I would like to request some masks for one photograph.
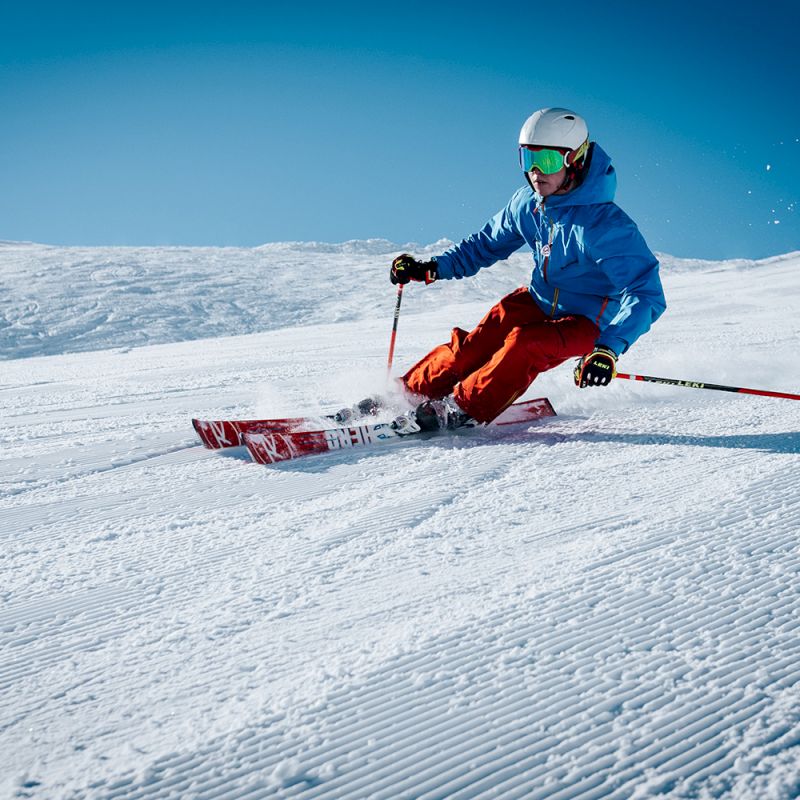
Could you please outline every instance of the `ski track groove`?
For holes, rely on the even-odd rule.
[[[54,461],[43,472],[51,474],[43,478],[21,479],[21,483],[13,484],[3,490],[3,496],[0,500],[19,496],[36,491],[48,490],[69,484],[83,478],[101,475],[108,472],[118,472],[145,466],[174,465],[196,461],[202,456],[201,449],[194,444],[184,441],[165,447],[159,447],[151,451],[137,452],[128,452],[117,456],[109,462],[107,455],[99,453],[95,460],[86,459],[76,463],[71,458],[65,458],[60,462]],[[18,459],[23,464],[28,463],[29,458]],[[14,463],[12,458],[8,463]]]
[[[323,537],[317,542],[308,542],[308,551],[301,551],[302,561],[311,563],[322,554],[349,543],[379,526],[396,530],[417,525],[420,520],[438,513],[441,506],[452,501],[458,493],[446,488],[435,491],[431,488],[398,510],[393,508],[379,508],[362,518],[356,525],[332,526],[333,532]],[[47,542],[52,536],[52,529],[62,525],[69,519],[74,540],[108,522],[108,514],[103,509],[104,498],[97,499],[97,511],[93,513],[92,498],[79,498],[52,505],[54,517],[43,524],[42,516],[50,516],[41,505],[25,506],[15,511],[0,511],[10,530],[26,534],[24,541],[26,547],[37,542]],[[269,516],[278,509],[292,506],[299,501],[311,508],[294,514],[293,527],[298,530],[308,530],[318,523],[318,511],[311,501],[328,495],[339,479],[335,477],[318,481],[316,489],[309,492],[300,476],[291,476],[292,480],[282,482],[278,501],[261,506],[258,511]],[[118,515],[130,523],[131,516],[140,521],[158,517],[158,511],[149,511],[153,497],[124,502]],[[497,467],[490,469],[478,463],[462,470],[462,474],[471,480],[482,478],[490,480]],[[237,554],[247,549],[249,543],[218,551],[215,558]],[[156,539],[137,548],[137,553],[156,552],[160,546]],[[220,505],[220,497],[212,492],[208,497],[204,506],[210,510]],[[183,532],[179,531],[174,534],[174,539],[190,539],[194,533],[190,529]],[[561,530],[550,533],[549,538],[569,531]],[[100,556],[95,563],[101,565],[106,562]],[[78,512],[81,516],[77,522],[72,519]],[[132,468],[143,465],[139,463],[125,466]],[[31,531],[39,529],[39,533],[31,536]],[[335,532],[337,527],[343,531],[340,535]],[[108,560],[119,557],[109,554]],[[200,561],[195,568],[204,566]],[[515,453],[512,460],[520,457]]]
[[[111,630],[122,631],[125,627],[119,623],[129,622],[147,610],[148,606],[179,601],[180,597],[163,588],[182,573],[177,570],[159,575],[152,585],[139,585],[126,591],[112,593],[101,591],[97,599],[86,598],[79,601],[62,596],[48,605],[59,607],[58,619],[54,622],[48,607],[43,608],[38,602],[32,603],[29,611],[6,609],[0,620],[0,629],[22,626],[29,637],[48,642],[48,647],[27,654],[26,658],[34,658],[39,667],[49,664],[47,655],[56,661],[68,651],[81,648],[80,643],[72,642],[61,647],[54,645],[52,640],[61,638],[69,642],[69,637],[99,628],[105,620],[111,627],[100,632],[105,640],[111,639]],[[385,527],[387,512],[379,510],[377,517],[367,517],[358,525],[348,525],[348,534],[310,543],[307,551],[299,551],[303,563],[313,564],[320,553],[359,537],[379,524]],[[204,582],[222,560],[247,552],[249,543],[217,550],[193,564],[198,583]],[[412,525],[422,511],[453,497],[449,490],[419,497],[417,501],[404,508],[404,514],[392,522],[397,528]],[[486,468],[478,464],[464,470],[471,480],[486,474]],[[5,685],[20,674],[8,672],[17,662],[8,662],[0,676]],[[565,529],[552,531],[537,540],[556,538],[575,531],[571,525]],[[316,568],[311,567],[298,572],[300,583],[320,574]],[[286,575],[279,574],[265,582],[265,589],[281,585]],[[351,567],[350,555],[344,552],[335,569]],[[300,516],[300,527],[310,526],[317,512],[310,511],[307,520]],[[80,616],[82,620],[66,626],[64,618]],[[323,486],[311,495],[324,496],[328,487]],[[84,641],[94,646],[95,638],[88,635]],[[623,519],[620,515],[610,521],[614,524]],[[7,642],[8,646],[15,646],[15,639]],[[115,602],[108,602],[114,593],[116,597]],[[37,622],[41,627],[31,629]],[[157,550],[158,544],[154,541],[153,548]],[[79,532],[83,526],[75,526]]]
[[[5,687],[24,675],[31,661],[39,668],[62,659],[68,654],[86,648],[95,649],[98,645],[98,638],[90,636],[80,639],[81,634],[95,632],[104,620],[110,626],[97,632],[105,643],[126,630],[126,626],[147,611],[148,605],[167,603],[181,599],[163,588],[181,573],[177,571],[161,575],[154,586],[137,586],[127,591],[100,591],[96,597],[68,598],[61,597],[53,600],[43,608],[38,602],[28,604],[28,608],[6,609],[0,621],[0,627],[5,632],[13,628],[15,637],[3,641],[10,647],[19,646],[25,642],[16,629],[22,627],[28,640],[48,644],[28,651],[22,660],[4,663],[0,678]],[[243,551],[246,545],[215,553],[205,561],[206,572],[211,571],[218,560]],[[408,510],[408,516],[412,518],[429,502],[423,498]],[[363,524],[363,530],[371,529],[375,523],[368,519]],[[79,621],[68,624],[67,619],[79,617]],[[486,471],[479,466],[474,469],[475,474]],[[53,642],[63,639],[66,644],[59,646]],[[356,529],[350,532],[358,536],[360,531]],[[282,580],[278,577],[274,581],[277,585]],[[195,571],[203,574],[196,564]],[[58,606],[58,615],[52,611]]]
[[[720,661],[703,676],[715,691],[679,697],[660,706],[657,685],[649,691],[654,698],[641,704],[640,684],[634,679],[626,691],[601,676],[580,682],[581,700],[576,703],[573,683],[562,678],[571,668],[573,675],[610,661],[621,639],[630,650],[652,641],[652,630],[643,630],[637,618],[645,614],[653,631],[664,620],[681,620],[674,630],[677,641],[697,642],[698,630],[715,630],[718,639],[737,628],[749,631],[778,616],[789,618],[797,609],[797,598],[789,592],[775,592],[773,608],[742,615],[738,607],[712,606],[715,613],[698,620],[677,595],[646,599],[646,590],[632,590],[595,629],[595,642],[589,649],[578,630],[542,637],[540,626],[515,627],[516,609],[493,615],[476,627],[435,643],[430,652],[400,658],[361,689],[351,687],[328,695],[325,703],[338,705],[337,713],[328,716],[328,727],[338,731],[336,749],[324,742],[315,749],[290,740],[267,756],[262,737],[227,756],[241,767],[227,773],[230,780],[268,771],[287,758],[301,758],[303,774],[312,775],[336,759],[365,752],[361,766],[356,758],[339,777],[322,781],[300,779],[283,787],[241,786],[221,795],[201,780],[215,745],[195,755],[194,762],[183,759],[183,781],[157,782],[155,773],[177,768],[168,760],[155,768],[153,782],[134,793],[115,793],[107,797],[150,797],[165,789],[192,786],[197,798],[262,796],[303,797],[463,798],[487,796],[586,799],[614,794],[625,798],[648,770],[696,772],[695,781],[702,778],[719,759],[732,758],[731,731],[740,731],[770,703],[769,695],[751,696],[746,690],[752,667],[741,663],[732,638],[727,661]],[[497,657],[518,647],[520,640],[535,641],[547,638],[550,646],[535,653],[539,660],[550,654],[550,678],[532,698],[523,675],[531,654],[520,653],[517,680],[462,696],[475,707],[455,725],[447,711],[453,698],[455,676],[490,675]],[[601,759],[600,769],[568,760],[568,752],[597,739],[598,730],[586,720],[602,719],[610,702],[623,715],[627,705],[660,724],[650,732],[651,746],[640,746],[628,762],[620,761],[612,739],[591,757]],[[554,757],[570,763],[561,791],[535,789]],[[765,576],[735,582],[717,604],[769,585]],[[541,739],[541,727],[558,714],[557,728],[570,731],[569,746],[560,748],[557,737]],[[598,587],[588,585],[573,604],[589,613],[599,607],[590,601]],[[536,706],[535,695],[554,691],[558,698],[537,716],[528,710]],[[797,681],[796,655],[784,659],[786,675],[772,674],[772,679]],[[413,672],[434,673],[445,670],[451,677],[415,684]],[[719,573],[709,575],[703,589],[711,594],[723,580]],[[755,530],[739,546],[758,546],[759,530]],[[612,765],[616,765],[614,786],[604,783]],[[712,547],[698,535],[692,545],[697,549]],[[488,637],[481,631],[506,628],[509,632]],[[504,724],[511,727],[506,739],[495,734]],[[673,531],[662,538],[661,547],[676,539]],[[370,737],[381,735],[381,746],[370,745]],[[676,583],[682,581],[689,569],[675,574]],[[507,745],[501,760],[491,754]],[[409,694],[424,693],[409,705]],[[519,730],[533,730],[532,735],[520,737]],[[515,668],[513,660],[503,663],[506,670]],[[398,673],[406,678],[405,685],[397,683]],[[484,724],[476,737],[476,721]],[[394,736],[385,728],[390,720]],[[449,763],[442,755],[449,747]],[[549,622],[553,632],[559,620]],[[487,708],[494,711],[486,723]],[[670,664],[668,652],[661,663]],[[422,748],[431,755],[420,758]],[[405,773],[406,785],[397,779]]]
[[[793,689],[798,679],[798,600],[795,588],[800,562],[795,538],[800,514],[792,470],[747,478],[745,492],[723,490],[726,503],[678,512],[693,477],[713,462],[711,453],[701,450],[691,465],[654,486],[653,506],[666,508],[662,527],[637,540],[638,520],[623,512],[552,527],[518,541],[536,549],[549,541],[567,545],[590,529],[595,539],[618,539],[612,547],[576,562],[584,581],[566,606],[559,590],[533,588],[526,600],[545,611],[534,623],[515,606],[496,611],[409,654],[391,658],[363,684],[357,680],[325,694],[322,722],[302,706],[289,717],[263,715],[239,736],[218,738],[193,752],[155,758],[146,781],[130,775],[105,785],[102,778],[89,785],[94,797],[129,799],[190,795],[194,798],[415,798],[580,798],[629,797],[649,773],[657,773],[656,794],[680,783],[691,794],[737,759],[737,741],[781,691]],[[237,517],[237,524],[299,505],[276,543],[293,553],[292,586],[305,588],[306,597],[364,559],[390,555],[375,574],[391,574],[396,567],[391,548],[407,537],[480,504],[482,496],[431,483],[415,483],[415,494],[401,509],[364,505],[355,482],[328,501],[341,476],[361,470],[362,454],[343,453],[322,467],[298,468],[265,472],[255,465],[237,490],[243,502],[264,486],[274,495]],[[248,531],[240,544],[195,551],[190,584],[178,568],[130,584],[4,606],[0,623],[0,648],[6,654],[19,647],[21,657],[0,667],[0,687],[11,691],[35,669],[43,671],[80,652],[102,649],[164,605],[179,609],[189,586],[201,587],[225,562],[248,554],[255,534]],[[479,448],[468,443],[442,444],[424,462],[420,478],[457,458],[459,479],[505,496],[530,466],[530,445],[560,449],[561,466],[582,461],[588,444],[545,428],[495,443],[500,452],[483,465]],[[109,516],[104,495],[0,509],[0,518],[25,534],[19,547],[45,544],[67,519],[76,544],[119,518],[158,522],[158,513],[148,510],[157,493],[125,502]],[[198,447],[158,454],[111,468],[113,475],[150,466],[177,466],[200,462],[211,489],[215,467],[231,466]],[[773,626],[779,628],[787,655],[753,686],[752,664],[758,662],[759,648],[737,648],[738,641],[759,629],[762,643]],[[724,474],[742,481],[759,456],[744,448],[726,454]],[[376,454],[363,457],[381,471],[371,490],[383,495],[399,469],[397,452],[391,462]],[[110,678],[97,669],[80,682],[111,693],[124,689],[125,675]],[[37,712],[44,700],[16,697],[13,725]],[[158,535],[129,544],[144,562],[158,555]],[[364,507],[356,522],[336,523],[336,509],[360,499]],[[630,725],[639,740],[631,756],[621,753],[617,738]],[[295,777],[262,777],[293,758],[302,765]],[[282,570],[264,580],[264,595],[277,594],[289,576]],[[226,670],[219,664],[203,673],[208,686],[224,683]],[[664,576],[663,559],[679,548],[685,561]],[[169,530],[174,543],[192,544],[192,527]],[[247,659],[269,661],[270,642],[247,651]],[[199,496],[210,513],[224,498],[213,490]],[[751,574],[737,572],[738,556],[758,557]],[[90,489],[97,470],[64,478]],[[769,606],[746,611],[747,596],[769,596]],[[710,691],[681,693],[680,683],[702,680]],[[120,552],[98,556],[96,568],[110,568]],[[416,465],[420,455],[407,447],[399,462]],[[612,598],[604,584],[617,576],[619,594]],[[646,671],[637,673],[636,653],[647,653]],[[678,683],[676,699],[664,695],[663,683]],[[696,610],[690,603],[699,591],[708,601]],[[591,623],[591,641],[575,618]],[[621,652],[634,658],[632,666],[621,663]],[[369,539],[375,529],[381,530],[381,543]],[[182,574],[184,586],[168,588]],[[320,503],[328,514],[320,526]]]
[[[29,650],[23,661],[8,662],[0,676],[4,686],[9,686],[15,679],[23,677],[31,661],[39,668],[43,668],[50,662],[57,662],[76,650],[97,648],[100,641],[107,643],[116,635],[124,633],[128,624],[147,611],[148,605],[168,603],[178,599],[162,589],[171,583],[170,578],[177,577],[178,573],[161,575],[156,587],[138,586],[125,593],[116,591],[116,598],[110,592],[101,592],[97,598],[66,601],[63,597],[49,605],[60,607],[56,619],[50,609],[30,605],[36,611],[33,619],[30,610],[26,612],[19,609],[5,614],[2,621],[2,628],[22,626],[29,640],[49,643],[46,647]],[[82,639],[77,637],[84,633],[90,634],[96,631],[103,619],[110,625],[95,636],[88,635]],[[51,625],[54,630],[43,627],[32,629],[33,622],[38,622],[42,625]],[[66,625],[67,618],[79,616],[81,621]],[[13,646],[21,644],[22,640],[13,638],[8,645]],[[66,642],[63,646],[57,646],[52,643],[59,638]],[[209,560],[209,567],[215,563]]]

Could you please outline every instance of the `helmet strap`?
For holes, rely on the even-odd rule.
[[[582,183],[587,171],[588,163],[590,159],[590,146],[588,140],[572,154],[571,162],[567,167],[567,174],[562,188],[568,184],[570,191],[576,188]]]
[[[574,150],[570,151],[565,159],[566,166],[569,168],[581,169],[586,160],[589,148],[589,141],[587,138],[579,147]]]

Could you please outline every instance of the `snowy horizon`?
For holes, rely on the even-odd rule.
[[[37,355],[52,355],[249,334],[285,326],[368,318],[381,309],[388,317],[393,313],[394,290],[387,278],[392,257],[404,251],[431,258],[454,244],[445,238],[431,243],[397,243],[379,238],[338,242],[272,242],[253,247],[151,246],[81,247],[0,240],[0,361]],[[531,261],[527,247],[470,280],[441,282],[425,291],[410,291],[405,313],[432,310],[444,300],[455,303],[484,297],[488,305],[511,288],[527,284]],[[752,269],[797,259],[800,250],[763,259],[736,259],[716,260],[680,258],[657,252],[663,274],[724,269]],[[320,281],[305,274],[314,269],[313,254],[322,259],[326,286],[336,288],[335,294],[321,288]],[[265,292],[273,301],[266,305],[260,299]]]

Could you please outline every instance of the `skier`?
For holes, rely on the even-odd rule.
[[[393,260],[389,276],[393,284],[466,278],[510,255],[526,243],[532,248],[534,265],[530,283],[501,299],[471,332],[454,327],[450,341],[434,348],[400,379],[408,392],[428,399],[393,423],[400,433],[490,422],[526,390],[538,375],[577,355],[581,357],[573,373],[578,387],[607,385],[615,375],[617,358],[639,339],[666,308],[656,260],[634,222],[613,202],[617,178],[609,156],[596,142],[589,142],[587,123],[577,114],[561,107],[536,110],[525,122],[519,136],[519,159],[527,182],[482,229],[432,260],[424,261],[404,253]]]

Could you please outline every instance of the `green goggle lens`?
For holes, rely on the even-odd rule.
[[[530,172],[535,168],[544,174],[548,175],[556,173],[565,166],[565,157],[563,152],[554,149],[544,148],[533,150],[525,146],[520,146],[519,150],[520,164],[525,172]]]

